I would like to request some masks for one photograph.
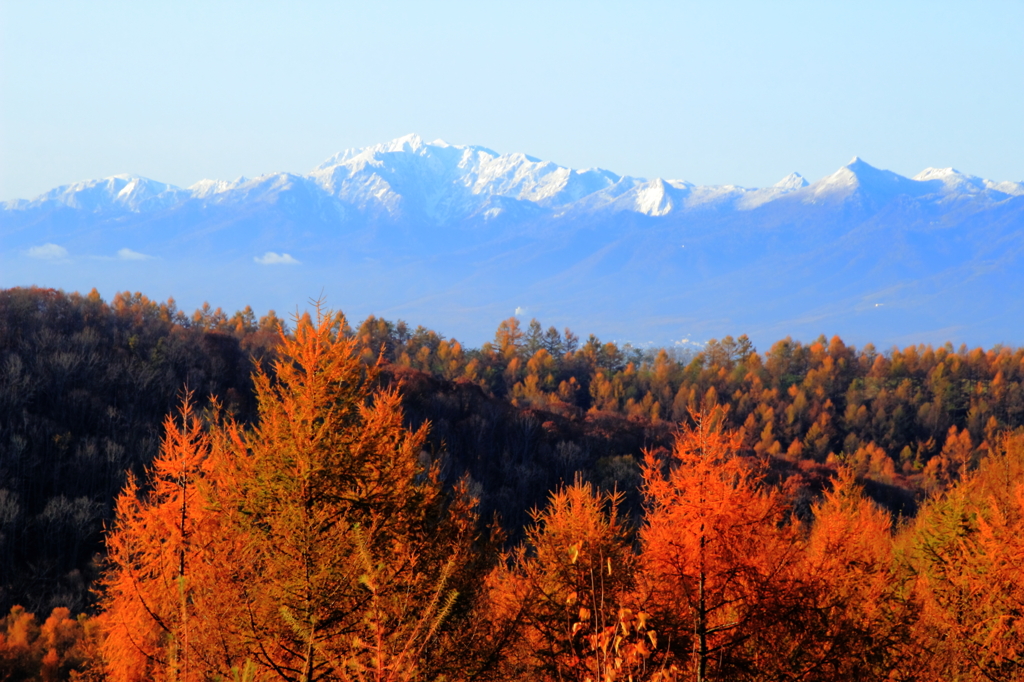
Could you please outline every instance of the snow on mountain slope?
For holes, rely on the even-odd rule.
[[[653,217],[663,217],[682,208],[687,197],[694,187],[689,183],[677,181],[666,181],[659,178],[649,181],[633,178],[622,178],[609,187],[590,194],[565,209],[564,213],[597,213],[604,212],[617,213],[625,211]]]
[[[8,212],[57,206],[93,212],[148,212],[164,210],[192,201],[213,205],[233,205],[255,201],[272,204],[285,192],[301,189],[311,197],[319,190],[318,202],[335,201],[369,218],[440,225],[477,218],[484,220],[525,210],[526,203],[552,215],[592,215],[596,212],[618,213],[624,211],[661,218],[697,211],[753,211],[784,198],[806,204],[833,205],[855,200],[878,208],[901,196],[938,202],[965,201],[996,202],[1024,194],[1024,183],[994,182],[948,169],[927,169],[911,179],[873,167],[858,158],[811,185],[796,172],[770,187],[750,189],[731,185],[699,186],[685,181],[623,177],[603,169],[576,170],[519,153],[500,154],[484,147],[452,145],[440,140],[428,143],[413,134],[378,145],[343,151],[326,160],[306,176],[283,173],[233,181],[204,180],[184,189],[136,176],[122,175],[60,187],[29,201],[17,200],[3,205]],[[494,201],[494,196],[513,201]]]
[[[589,212],[607,210],[616,212],[627,211],[653,217],[662,217],[681,214],[693,210],[750,210],[807,185],[806,181],[795,172],[772,187],[756,189],[750,189],[732,185],[716,186],[699,186],[685,181],[656,179],[648,181],[634,178],[624,178],[605,189],[597,191],[567,208]]]
[[[248,182],[247,178],[242,177],[233,182],[205,179],[197,182],[187,188],[190,193],[192,198],[203,199],[232,190],[238,186]]]
[[[855,156],[851,162],[834,173],[808,186],[797,195],[806,203],[839,202],[856,197],[869,200],[877,205],[881,205],[899,196],[929,200],[936,205],[954,200],[978,200],[986,203],[1024,194],[1024,183],[1006,182],[995,182],[974,176],[963,174],[951,168],[942,169],[928,168],[912,178],[907,178],[892,172],[875,168]]]
[[[770,187],[750,190],[737,199],[736,206],[740,209],[751,210],[780,197],[808,186],[807,180],[795,171]]]
[[[501,155],[483,147],[450,145],[440,140],[427,144],[417,136],[407,136],[382,145],[339,153],[318,167],[309,175],[329,193],[362,209],[384,213],[393,217],[426,217],[437,223],[487,212],[488,196],[496,196],[531,202],[543,207],[558,207],[579,199],[619,181],[618,175],[599,169],[577,171],[519,153]]]
[[[102,179],[83,181],[54,189],[29,201],[19,200],[7,203],[6,208],[29,209],[47,205],[59,205],[86,211],[98,211],[114,207],[136,212],[158,210],[173,206],[189,196],[189,192],[171,185],[128,174],[122,174]]]
[[[919,183],[889,171],[875,168],[855,156],[849,163],[830,175],[817,181],[800,191],[801,198],[805,203],[841,202],[857,196],[870,199],[877,203],[884,203],[901,194],[916,196],[929,193],[929,187],[924,183]]]
[[[995,182],[975,176],[961,173],[954,168],[928,168],[912,178],[915,181],[937,183],[941,185],[941,193],[948,196],[974,196],[985,194],[994,200],[1000,200],[1010,196],[1019,196],[1024,195],[1024,183],[1007,182]]]

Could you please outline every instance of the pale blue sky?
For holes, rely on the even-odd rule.
[[[0,2],[0,199],[33,196],[62,183],[127,172],[185,186],[205,177],[227,179],[276,171],[305,172],[341,148],[370,145],[412,132],[461,144],[480,144],[502,152],[520,151],[573,167],[601,166],[619,173],[713,184],[767,185],[796,170],[813,181],[858,155],[874,165],[912,176],[927,166],[948,167],[998,180],[1024,180],[1024,2],[750,2],[457,2],[359,3],[325,2]]]

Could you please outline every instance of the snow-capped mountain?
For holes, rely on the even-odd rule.
[[[60,206],[97,213],[120,212],[140,213],[171,209],[196,200],[205,204],[274,203],[283,192],[298,191],[317,193],[374,218],[423,221],[439,225],[474,217],[493,219],[501,210],[492,200],[496,197],[534,205],[554,215],[625,211],[659,218],[708,208],[750,211],[791,194],[802,203],[843,202],[859,194],[880,205],[898,196],[929,197],[935,202],[970,199],[993,203],[1024,194],[1024,183],[994,182],[948,169],[926,169],[912,179],[873,167],[857,157],[831,175],[811,184],[795,172],[771,187],[752,189],[735,186],[699,186],[680,180],[624,177],[600,168],[575,170],[520,153],[500,154],[484,147],[451,145],[439,140],[427,144],[414,134],[375,146],[339,152],[306,175],[279,173],[236,181],[203,180],[185,189],[135,176],[121,175],[62,186],[29,201],[17,200],[4,204],[5,211],[33,211]]]
[[[549,208],[561,207],[613,185],[621,180],[618,175],[599,169],[578,171],[539,160],[521,153],[500,155],[483,147],[449,145],[441,140],[427,144],[413,135],[370,148],[343,152],[321,164],[309,176],[331,195],[361,208],[384,212],[391,216],[426,218],[439,222],[462,219],[474,215],[494,216],[479,209],[489,205],[490,197],[501,197]]]
[[[113,210],[126,210],[136,212],[168,208],[190,197],[190,192],[171,185],[132,175],[122,174],[98,180],[88,180],[56,188],[30,201],[18,200],[4,203],[4,210],[29,210],[59,205],[74,209],[97,212]]]
[[[899,338],[938,342],[950,337],[1024,344],[1024,323],[1007,322],[1003,312],[1024,306],[1013,294],[1024,281],[1024,183],[991,181],[948,169],[929,168],[910,179],[856,159],[814,183],[794,172],[771,187],[701,186],[682,180],[620,176],[605,169],[575,170],[520,153],[500,154],[484,147],[428,142],[412,134],[380,145],[338,153],[305,175],[279,173],[231,181],[204,180],[184,189],[128,174],[77,183],[0,206],[0,287],[32,283],[80,289],[95,285],[146,290],[148,281],[183,300],[187,289],[213,301],[276,305],[300,302],[321,289],[357,296],[356,310],[403,317],[476,340],[518,307],[542,316],[578,319],[577,326],[640,341],[726,334],[803,335],[825,332],[882,342]]]

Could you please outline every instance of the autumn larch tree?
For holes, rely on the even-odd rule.
[[[851,468],[843,467],[821,499],[812,506],[813,521],[799,570],[806,582],[806,606],[793,616],[789,639],[779,642],[779,653],[786,655],[791,673],[807,680],[911,680],[921,673],[921,653],[913,645],[910,631],[919,611],[910,593],[910,577],[898,564],[894,556],[891,516],[863,495]]]
[[[647,516],[641,531],[639,578],[662,636],[670,639],[673,654],[698,682],[713,679],[751,679],[773,663],[772,634],[799,606],[801,589],[793,574],[800,554],[794,526],[788,522],[788,508],[781,493],[763,484],[763,477],[755,462],[739,455],[740,437],[721,428],[722,409],[693,414],[694,426],[681,428],[668,462],[648,451],[643,468]]]
[[[103,644],[103,657],[109,662],[108,675],[115,682],[204,679],[207,671],[230,670],[233,650],[216,632],[224,626],[220,599],[227,581],[225,555],[217,556],[223,550],[221,519],[213,512],[210,500],[200,485],[211,464],[211,440],[187,397],[176,420],[168,416],[160,454],[151,466],[145,491],[132,476],[116,502],[116,519],[106,538],[108,569],[104,578],[103,623],[107,635]]]
[[[284,340],[274,377],[258,372],[255,378],[260,420],[251,432],[233,427],[227,444],[230,481],[218,486],[231,516],[231,524],[246,540],[239,562],[247,569],[237,582],[249,618],[245,633],[257,661],[284,679],[412,679],[428,653],[426,643],[435,637],[438,625],[451,608],[459,571],[467,561],[473,523],[465,500],[458,496],[450,507],[436,479],[419,463],[427,426],[413,433],[404,429],[398,391],[373,389],[378,370],[359,362],[357,342],[337,333],[342,319],[319,316],[319,320],[300,319],[293,339]]]
[[[193,419],[184,431],[168,427],[168,446],[154,469],[153,492],[144,497],[135,486],[123,493],[110,543],[115,560],[109,573],[106,606],[112,636],[107,661],[114,679],[137,679],[118,669],[138,667],[148,679],[204,679],[230,676],[249,663],[258,678],[311,682],[324,679],[391,681],[434,678],[455,664],[457,631],[446,627],[457,610],[459,589],[470,582],[469,555],[475,527],[470,501],[461,489],[446,496],[428,462],[420,460],[427,426],[412,432],[403,427],[398,390],[376,388],[378,370],[360,361],[357,342],[344,333],[344,317],[318,313],[315,320],[306,315],[297,322],[293,338],[283,336],[272,376],[258,369],[254,375],[260,420],[251,430],[222,417],[203,433]],[[208,519],[212,519],[209,534],[193,529]]]
[[[616,680],[668,680],[675,671],[660,665],[656,655],[657,634],[635,600],[633,576],[635,561],[628,533],[618,514],[622,493],[597,493],[591,484],[579,481],[552,493],[545,508],[533,512],[534,523],[527,529],[525,542],[501,562],[490,577],[489,615],[499,631],[511,629],[514,642],[508,649],[502,669],[503,679],[612,682]]]
[[[916,594],[924,609],[917,628],[922,650],[933,653],[929,660],[933,677],[968,680],[1020,680],[1024,674],[1024,584],[1021,578],[1024,573],[1024,434],[1015,434],[1004,439],[976,470],[968,473],[948,492],[934,496],[924,506],[905,536],[907,557],[916,577]]]

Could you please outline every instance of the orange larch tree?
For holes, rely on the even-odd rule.
[[[96,620],[81,614],[76,618],[71,618],[69,608],[56,607],[40,627],[34,614],[26,612],[23,607],[15,606],[7,616],[0,618],[0,678],[6,682],[19,682],[23,680],[39,680],[46,682],[69,680],[76,682],[100,682],[106,679],[102,674],[98,649],[99,630]]]
[[[298,321],[294,339],[284,339],[274,377],[257,371],[255,378],[260,423],[249,432],[230,424],[226,476],[235,482],[217,486],[233,527],[246,543],[238,559],[244,569],[237,582],[248,617],[244,633],[258,663],[283,679],[407,679],[424,664],[425,644],[437,636],[437,626],[451,610],[460,571],[468,561],[473,522],[467,502],[459,493],[451,506],[434,476],[419,462],[427,427],[411,433],[404,428],[398,391],[374,389],[378,369],[360,363],[357,342],[337,333],[341,318],[320,317]]]
[[[798,611],[802,589],[794,574],[799,558],[797,530],[788,520],[788,509],[782,494],[764,484],[758,464],[739,454],[740,436],[721,430],[722,409],[692,414],[695,426],[680,430],[668,462],[648,451],[643,467],[647,517],[642,528],[639,579],[662,636],[668,638],[673,654],[698,682],[713,679],[746,679],[765,673],[776,660],[773,630],[784,626],[789,615]]]
[[[630,680],[667,680],[676,671],[662,667],[656,659],[657,634],[648,622],[648,615],[636,606],[633,577],[635,559],[627,532],[618,515],[622,493],[597,493],[591,484],[578,481],[551,494],[547,507],[533,513],[534,523],[526,530],[526,539],[491,575],[487,616],[498,625],[497,631],[512,629],[514,644],[508,649],[500,679],[597,681]]]
[[[219,606],[226,581],[224,558],[218,554],[222,525],[200,483],[211,465],[211,440],[189,398],[185,398],[178,421],[168,416],[160,454],[150,468],[146,490],[132,476],[116,501],[116,520],[107,535],[107,569],[104,580],[103,623],[106,634],[102,649],[111,681],[128,682],[147,680],[204,680],[210,671],[227,672],[232,666],[232,650],[216,632],[224,626]]]
[[[1005,437],[995,451],[983,459],[978,470],[966,474],[951,490],[928,500],[904,538],[907,559],[916,576],[916,594],[923,604],[923,613],[917,629],[922,648],[933,653],[929,660],[932,674],[938,678],[972,680],[1020,680],[1024,672],[1024,581],[1020,580],[1024,572],[1024,433]]]
[[[910,596],[910,578],[898,565],[894,556],[891,517],[864,495],[851,468],[843,467],[821,499],[812,506],[813,519],[800,570],[808,588],[806,606],[793,622],[789,661],[793,673],[803,679],[842,680],[876,680],[915,679],[920,670],[921,655],[911,644],[911,627],[917,615],[917,608]]]
[[[182,427],[168,421],[164,452],[152,471],[152,491],[144,495],[134,483],[122,494],[109,544],[113,563],[106,579],[107,659],[114,680],[228,678],[246,669],[257,678],[312,682],[325,679],[391,681],[434,678],[466,662],[457,660],[459,629],[450,625],[465,613],[475,574],[470,567],[475,525],[472,502],[461,487],[446,495],[422,450],[427,426],[412,432],[404,427],[398,390],[377,387],[378,368],[361,362],[356,341],[344,333],[344,317],[318,313],[298,320],[293,337],[282,336],[273,376],[256,369],[255,381],[259,423],[247,429],[225,416],[204,430],[186,403]]]

